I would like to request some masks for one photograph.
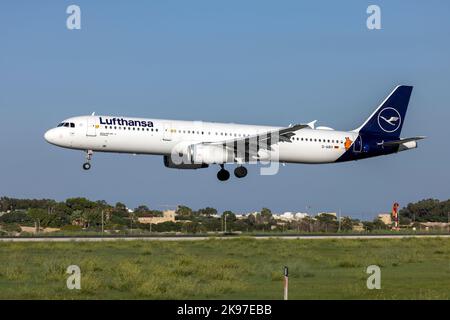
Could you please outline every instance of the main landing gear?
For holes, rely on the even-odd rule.
[[[93,152],[92,150],[87,150],[86,153],[86,158],[87,162],[83,164],[83,169],[87,171],[88,170],[90,170],[91,166],[90,162],[92,158]]]
[[[242,166],[237,166],[239,167],[236,167],[234,171],[234,175],[238,178],[244,178],[247,174],[248,172],[246,168]]]
[[[217,178],[221,181],[227,181],[230,177],[230,172],[225,169],[223,164],[220,165],[221,168],[217,174]],[[238,178],[244,178],[247,174],[248,172],[246,168],[242,166],[237,166],[234,171],[234,175]]]
[[[221,169],[217,174],[217,178],[221,181],[225,181],[229,179],[230,175],[229,171],[225,170],[223,164],[220,165]]]

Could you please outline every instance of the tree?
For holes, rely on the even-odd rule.
[[[92,202],[85,198],[70,198],[66,200],[66,205],[72,210],[81,210],[90,209],[96,207],[96,203]]]
[[[353,230],[353,227],[355,224],[357,222],[349,217],[342,217],[341,220],[341,230],[345,231],[349,231]]]
[[[145,213],[150,211],[149,207],[145,205],[142,205],[138,206],[138,207],[134,209],[134,211],[136,214]]]
[[[177,207],[176,214],[183,217],[183,216],[186,217],[192,216],[192,209],[186,206],[181,205]]]
[[[0,223],[9,224],[14,224],[12,223],[19,224],[28,224],[33,221],[27,213],[20,211],[12,211],[1,216],[0,219]]]
[[[198,210],[198,214],[204,216],[213,216],[217,214],[217,210],[215,208],[207,207],[206,208]]]
[[[89,209],[84,211],[83,213],[83,217],[86,223],[86,227],[89,228],[89,227],[93,227],[101,225],[102,214],[100,209],[94,208],[93,209]]]
[[[337,231],[338,227],[338,224],[336,216],[330,214],[322,213],[323,214],[319,214],[316,218],[320,225],[321,231],[329,232],[333,232]]]
[[[227,218],[227,223],[228,221],[233,222],[237,220],[235,219],[237,219],[235,214],[231,211],[227,210],[228,211],[224,211],[222,215],[225,216],[226,214]]]
[[[314,231],[314,227],[316,223],[316,222],[312,217],[308,216],[305,217],[301,219],[301,225],[300,223],[301,230],[305,231],[312,232]]]
[[[45,220],[48,212],[42,209],[34,208],[32,208],[28,210],[28,214],[33,221],[37,223],[38,228],[40,228]]]
[[[389,229],[389,226],[384,223],[381,219],[377,218],[373,220],[373,229],[376,230],[384,230]]]
[[[447,222],[448,216],[449,211],[450,213],[450,199],[442,202],[436,199],[426,199],[420,201],[416,203],[409,203],[406,207],[401,209],[399,213],[400,217],[404,217],[408,218],[413,221],[424,222],[430,221],[435,222]]]
[[[115,208],[116,210],[127,211],[127,209],[126,205],[120,202],[117,202],[115,206]]]
[[[266,208],[262,208],[261,213],[262,222],[265,223],[271,222],[270,221],[272,217],[272,213],[270,209]]]

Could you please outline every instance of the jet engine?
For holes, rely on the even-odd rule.
[[[165,155],[163,159],[165,167],[169,168],[180,169],[197,169],[206,168],[210,165],[203,163],[187,163],[183,162],[173,161],[171,156],[170,156]]]
[[[230,162],[234,162],[235,159],[233,151],[228,149],[221,146],[207,145],[197,144],[199,145],[194,145],[190,147],[190,151],[191,159],[193,163],[217,164],[221,164]]]

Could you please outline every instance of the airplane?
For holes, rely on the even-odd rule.
[[[96,115],[72,117],[61,122],[58,126],[47,131],[44,136],[47,142],[59,147],[85,151],[87,160],[83,165],[84,171],[91,168],[91,160],[94,152],[141,154],[162,156],[165,167],[179,169],[199,169],[214,165],[221,166],[216,176],[221,182],[230,179],[230,173],[225,168],[225,164],[236,164],[234,175],[238,178],[246,177],[248,171],[244,165],[254,162],[259,163],[263,161],[285,163],[321,164],[351,161],[386,155],[417,148],[417,141],[426,138],[422,136],[407,138],[399,138],[402,128],[413,87],[399,84],[385,99],[362,125],[352,131],[339,131],[323,126],[315,127],[316,120],[306,124],[299,124],[280,127],[194,121],[185,121]]]

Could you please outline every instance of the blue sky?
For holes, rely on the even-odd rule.
[[[0,129],[0,196],[65,199],[74,196],[125,202],[131,207],[144,203],[155,209],[162,209],[161,205],[184,204],[197,208],[207,206],[243,212],[267,206],[274,211],[303,210],[309,205],[312,212],[342,210],[343,214],[366,218],[390,209],[392,202],[397,201],[402,205],[424,198],[449,199],[450,175],[449,171],[450,67],[450,4],[445,1],[202,1],[2,1],[0,8],[0,115],[2,122]],[[349,163],[325,165],[286,165],[276,176],[260,176],[258,168],[251,165],[249,176],[242,180],[232,179],[224,184],[216,180],[216,167],[194,172],[165,169],[161,157],[95,154],[92,171],[82,172],[84,153],[53,147],[43,140],[43,133],[64,118],[91,113],[134,116],[276,125],[309,122],[318,118],[318,124],[344,130],[356,128],[397,84],[410,84],[414,88],[402,136],[425,135],[429,137],[415,150],[395,155]],[[80,5],[82,13],[82,30],[70,31],[66,28],[66,7],[71,4]],[[369,31],[366,26],[368,4],[377,4],[381,7],[382,29]]]

